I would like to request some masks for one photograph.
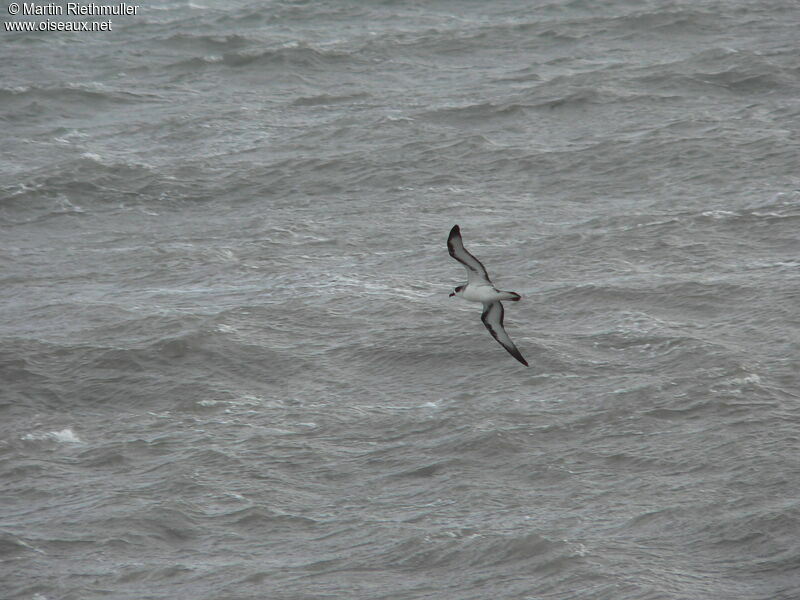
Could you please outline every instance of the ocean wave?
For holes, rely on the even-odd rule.
[[[82,444],[83,440],[75,434],[71,428],[66,428],[58,431],[42,432],[32,432],[25,434],[19,438],[25,441],[53,441],[59,443]]]
[[[37,547],[30,544],[23,539],[5,531],[0,531],[0,555],[3,561],[9,561],[32,552],[43,554],[45,553]]]
[[[421,538],[411,538],[398,543],[388,551],[380,555],[381,561],[396,568],[407,570],[415,570],[422,567],[439,569],[459,565],[481,568],[491,565],[504,565],[508,567],[518,561],[523,561],[535,572],[551,568],[554,562],[568,561],[578,558],[571,552],[568,544],[562,541],[552,541],[538,534],[520,532],[506,536],[483,535],[478,531],[466,530],[449,535],[445,532],[430,534]]]
[[[685,8],[681,9],[668,8],[659,10],[642,10],[634,11],[624,15],[608,17],[600,20],[599,27],[605,26],[622,33],[623,39],[634,38],[644,35],[663,34],[697,34],[708,35],[710,31],[717,31],[723,26],[718,13],[707,10]]]
[[[309,73],[326,71],[331,68],[346,65],[358,65],[364,62],[363,58],[346,50],[338,50],[330,48],[321,48],[306,44],[287,43],[283,46],[267,49],[256,47],[236,49],[221,48],[219,53],[184,58],[168,64],[167,68],[191,71],[196,69],[217,66],[237,68],[271,68],[280,72],[282,76],[301,80]]]
[[[365,99],[370,98],[370,95],[365,93],[358,93],[346,95],[333,95],[325,94],[309,96],[303,96],[292,101],[290,105],[299,107],[308,106],[321,106],[345,103],[349,104],[354,103],[362,103]]]
[[[88,83],[68,83],[52,85],[31,85],[12,87],[0,86],[0,100],[3,104],[5,110],[23,110],[38,106],[41,113],[49,113],[52,103],[58,103],[59,106],[71,106],[87,110],[109,108],[116,105],[129,105],[144,102],[158,98],[157,94],[111,87],[105,84],[96,82]]]
[[[237,51],[242,48],[253,44],[255,40],[245,34],[240,33],[222,34],[198,33],[190,31],[184,31],[172,34],[160,40],[154,40],[152,41],[185,50],[214,52]]]
[[[713,48],[698,52],[686,58],[662,63],[656,68],[649,68],[646,73],[636,76],[635,80],[643,84],[689,91],[702,89],[708,94],[714,87],[741,93],[762,93],[766,90],[789,91],[794,87],[794,74],[787,73],[779,63],[770,60],[767,56],[750,51],[738,51],[725,48]]]

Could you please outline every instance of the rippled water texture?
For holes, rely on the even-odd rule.
[[[0,598],[12,600],[425,599],[792,600],[800,597],[800,360],[800,237],[798,5],[795,1],[547,2],[202,2],[141,4],[137,16],[115,16],[109,33],[0,33],[0,350]],[[520,292],[523,301],[506,305],[506,329],[532,367],[520,366],[483,329],[479,307],[448,296],[465,272],[446,252],[447,233],[455,223],[500,288]]]

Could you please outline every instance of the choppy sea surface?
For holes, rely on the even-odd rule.
[[[479,599],[554,600],[794,600],[800,596],[800,11],[796,0],[394,2],[154,0],[102,32],[0,32],[0,523],[0,598],[11,600]],[[447,233],[455,223],[501,289],[517,290],[524,299],[506,306],[506,328],[532,366],[523,368],[492,339],[480,321],[480,307],[448,296],[465,272],[446,252]],[[77,17],[11,17],[4,1],[1,20],[69,20]]]

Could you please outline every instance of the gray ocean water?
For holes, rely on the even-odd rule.
[[[7,600],[429,599],[790,600],[800,598],[800,7],[796,0],[424,2],[154,0],[100,32],[0,32],[0,598]],[[479,306],[448,296],[465,272],[446,252],[447,233],[455,223],[500,288],[518,291],[524,299],[506,305],[506,328],[532,366],[518,364],[483,329]],[[68,21],[77,17],[9,15],[10,2],[2,2],[2,21]]]

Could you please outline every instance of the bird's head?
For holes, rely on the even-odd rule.
[[[453,292],[449,294],[449,297],[454,297],[452,296],[460,295],[463,290],[465,286],[461,285],[461,286],[456,287]]]

